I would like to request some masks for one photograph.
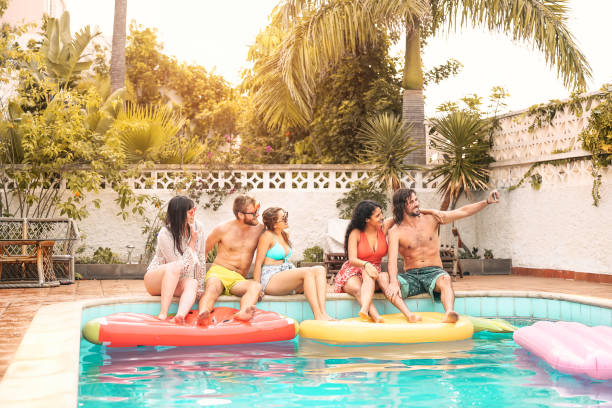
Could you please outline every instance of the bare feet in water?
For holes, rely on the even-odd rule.
[[[198,314],[197,321],[197,325],[200,326],[207,326],[209,325],[210,311],[208,310],[203,310]]]
[[[452,311],[447,311],[443,320],[441,321],[444,323],[455,323],[458,321],[459,317],[459,316],[455,311],[451,310]]]
[[[246,321],[250,320],[253,316],[257,308],[253,305],[254,306],[250,306],[243,310],[241,310],[235,314],[233,315],[234,319],[239,320]]]

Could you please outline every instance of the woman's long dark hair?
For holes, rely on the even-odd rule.
[[[187,212],[195,206],[193,201],[189,198],[184,196],[175,196],[169,201],[165,221],[166,227],[171,233],[173,238],[175,250],[179,252],[182,256],[183,253],[182,242],[182,235],[185,231],[185,223],[187,216]]]
[[[358,203],[353,212],[351,221],[348,226],[345,234],[344,247],[346,257],[348,258],[348,239],[351,232],[356,229],[364,232],[366,224],[366,220],[371,217],[377,207],[383,209],[379,203],[371,200],[365,200]]]
[[[272,207],[265,210],[262,215],[262,220],[264,224],[268,230],[273,231],[274,225],[279,221],[278,214],[281,211],[285,211],[279,207]],[[284,231],[281,231],[281,235],[286,242],[291,249],[292,245],[288,233]]]

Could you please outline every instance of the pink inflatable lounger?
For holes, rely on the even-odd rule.
[[[561,372],[573,375],[583,374],[595,379],[604,380],[612,380],[612,327],[602,326],[590,327],[580,323],[570,322],[555,322],[541,321],[529,326],[520,328],[513,333],[513,340],[528,351],[536,355],[544,360],[555,369]]]

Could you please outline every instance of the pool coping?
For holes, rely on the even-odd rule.
[[[0,407],[77,407],[78,398],[79,354],[81,335],[81,321],[83,310],[90,307],[123,303],[158,303],[161,298],[149,296],[131,296],[64,302],[40,307],[24,336],[0,384]],[[612,299],[552,292],[504,290],[480,290],[478,291],[459,291],[455,293],[457,298],[474,297],[510,297],[561,300],[612,309]],[[290,302],[307,300],[302,294],[290,296],[264,296],[262,302]],[[355,300],[352,296],[341,293],[327,293],[327,300]],[[220,296],[219,301],[237,302],[239,298],[232,296]],[[374,299],[385,300],[384,294],[375,294]],[[409,299],[429,298],[425,295],[418,295]]]

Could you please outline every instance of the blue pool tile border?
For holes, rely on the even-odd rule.
[[[509,292],[499,293],[495,296],[474,296],[475,292],[470,292],[470,296],[457,297],[455,301],[455,310],[460,314],[481,317],[489,317],[510,318],[514,317],[543,320],[562,320],[578,322],[589,325],[603,325],[612,326],[612,300],[589,298],[587,303],[580,302],[579,298],[573,295],[553,294],[543,294],[531,295],[520,292],[511,297]],[[87,321],[120,311],[154,314],[159,313],[159,300],[154,297],[143,297],[140,302],[132,300],[123,302],[119,299],[98,300],[98,305],[84,306],[81,326]],[[274,311],[300,321],[314,319],[309,304],[302,295],[287,297],[279,297],[267,296],[256,306],[263,310]],[[340,319],[355,317],[360,307],[353,297],[343,294],[328,297],[326,309],[330,316]],[[433,303],[429,296],[420,296],[404,300],[410,310],[420,312],[444,312],[441,302]],[[381,314],[399,313],[396,307],[377,294],[373,302]],[[220,297],[217,306],[239,308],[239,303],[235,297]],[[172,303],[170,312],[176,311],[176,303]]]

